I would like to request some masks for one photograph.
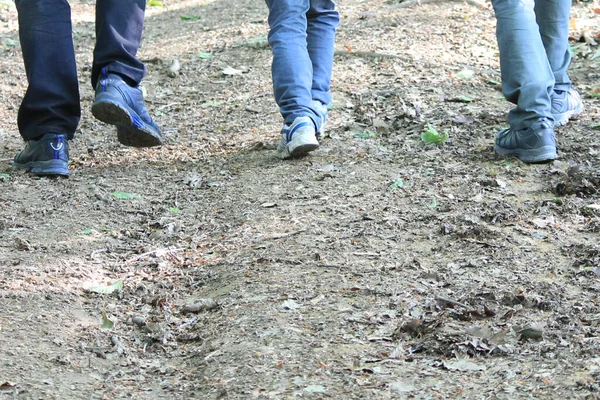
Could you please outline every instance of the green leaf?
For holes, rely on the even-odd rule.
[[[171,207],[170,206],[169,211],[175,213],[179,213],[182,211],[179,208],[175,207]]]
[[[7,181],[9,179],[9,175],[5,173],[1,173],[0,176],[0,181]]]
[[[110,329],[114,328],[114,322],[109,319],[105,311],[102,311],[102,322],[101,327],[105,329]]]
[[[14,40],[9,38],[5,38],[4,41],[5,45],[9,47],[15,47],[19,45],[19,41]]]
[[[402,178],[398,178],[394,183],[390,185],[390,189],[401,188],[403,188],[404,184],[404,182]]]
[[[580,44],[579,44],[572,46],[569,47],[569,51],[572,57],[573,56],[574,56],[577,51],[585,44],[582,43]]]
[[[94,230],[92,229],[85,229],[87,230],[80,231],[79,234],[82,235],[90,235],[94,233]]]
[[[429,123],[426,130],[421,134],[421,139],[426,143],[432,143],[437,145],[441,145],[449,139],[449,135],[446,132],[440,133]]]
[[[96,285],[98,286],[92,286],[87,289],[90,292],[98,293],[103,294],[111,294],[117,290],[121,290],[123,287],[123,281],[118,281],[108,286]]]
[[[179,17],[182,19],[180,20],[188,21],[192,20],[196,20],[200,19],[200,16],[194,15],[183,15]]]
[[[10,0],[0,0],[0,9],[3,9],[8,10],[15,7],[14,2]]]
[[[590,125],[590,128],[596,130],[600,130],[600,123],[596,124],[594,124]],[[2,176],[1,174],[0,177]]]
[[[212,58],[212,55],[208,53],[204,53],[202,52],[197,54],[197,57],[201,59],[208,59]]]
[[[476,100],[472,98],[467,96],[463,96],[459,97],[459,99],[460,101],[466,103],[470,103],[475,101]]]
[[[376,132],[370,131],[366,131],[362,132],[356,132],[354,135],[355,138],[367,139],[368,138],[375,138],[376,136]]]
[[[148,0],[147,5],[150,6],[163,7],[164,5],[161,1],[155,0]]]
[[[465,79],[469,79],[474,77],[475,73],[474,71],[466,69],[459,71],[457,74],[458,77]]]
[[[120,192],[116,191],[118,192],[113,192],[112,195],[116,198],[122,200],[139,199],[142,197],[139,195],[134,193]]]

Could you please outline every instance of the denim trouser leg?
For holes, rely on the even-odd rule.
[[[322,104],[327,105],[331,102],[330,87],[334,55],[335,35],[335,31],[339,23],[339,14],[335,9],[335,3],[330,0],[312,0],[307,17],[307,48],[311,59],[313,70],[313,77],[311,94],[313,100],[319,100]]]
[[[534,0],[492,0],[497,22],[496,32],[499,50],[503,93],[507,100],[517,105],[509,112],[508,120],[512,129],[523,129],[539,118],[546,118],[552,121],[550,94],[554,86],[554,77],[544,47],[534,11]]]
[[[554,89],[568,91],[571,86],[571,82],[567,72],[571,59],[568,40],[571,0],[537,0],[535,6],[535,11],[542,40],[546,51],[547,57],[554,75],[555,82]]]
[[[67,0],[16,0],[19,23],[19,33],[25,68],[29,85],[18,112],[18,128],[24,140],[32,140],[50,132],[67,134],[71,140],[80,119],[79,89],[73,45],[70,7]]]
[[[309,116],[315,124],[317,131],[320,127],[321,121],[320,111],[312,103],[313,98],[325,104],[330,102],[329,89],[333,59],[333,46],[335,38],[335,29],[339,18],[333,0],[267,0],[270,30],[268,39],[273,51],[272,73],[275,99],[286,124],[291,124],[296,117]]]
[[[145,75],[145,68],[142,62],[135,57],[140,45],[143,29],[146,0],[97,0],[96,9],[96,45],[94,51],[94,59],[92,69],[92,84],[94,88],[103,67],[109,72],[117,73],[130,79],[132,83],[139,84]]]

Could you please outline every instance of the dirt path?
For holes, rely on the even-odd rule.
[[[269,50],[262,44],[267,31],[265,6],[261,0],[172,0],[149,10],[141,57],[148,64],[147,90],[150,109],[167,134],[168,144],[159,149],[133,150],[119,146],[114,132],[92,118],[89,109],[93,94],[87,83],[93,38],[93,2],[73,1],[76,45],[81,76],[84,117],[72,150],[72,177],[67,180],[34,179],[11,167],[9,160],[22,145],[16,131],[16,111],[26,83],[18,46],[14,10],[4,11],[0,32],[0,97],[4,106],[0,112],[0,296],[0,399],[342,398],[469,398],[597,398],[600,375],[599,236],[600,226],[599,111],[598,46],[575,41],[585,36],[598,38],[597,1],[574,5],[572,78],[585,97],[585,115],[558,131],[560,159],[553,164],[532,166],[493,155],[492,144],[510,106],[501,98],[492,11],[454,1],[404,8],[397,2],[346,0],[338,2],[342,17],[334,77],[334,106],[322,147],[308,158],[281,163],[273,154],[281,122],[271,95]],[[439,146],[422,142],[421,135],[428,123],[451,139]],[[175,78],[167,75],[175,57],[182,67]]]

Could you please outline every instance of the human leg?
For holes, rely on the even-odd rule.
[[[508,100],[517,106],[509,112],[508,120],[511,127],[515,129],[522,129],[527,127],[533,122],[541,118],[553,119],[550,109],[550,96],[554,86],[554,78],[545,52],[534,12],[534,0],[493,0],[493,5],[497,21],[496,31],[500,56],[500,62],[503,93]]]
[[[500,53],[500,62],[503,93],[508,100],[516,105],[508,114],[509,128],[501,131],[496,135],[495,150],[498,154],[518,156],[523,162],[545,162],[556,158],[556,144],[553,129],[554,119],[551,110],[551,95],[554,85],[554,77],[547,58],[534,11],[534,0],[492,0],[497,22],[496,34]]]
[[[270,29],[268,40],[273,52],[272,75],[275,99],[286,124],[291,124],[298,117],[305,116],[316,117],[311,110],[310,105],[312,98],[311,90],[313,77],[313,67],[307,47],[307,19],[306,14],[309,9],[309,0],[266,0],[269,7],[269,20]]]
[[[141,41],[146,0],[98,0],[96,7],[96,29],[97,39],[94,51],[94,60],[92,70],[92,84],[96,90],[96,97],[92,109],[93,115],[103,122],[116,126],[118,141],[124,145],[136,147],[148,147],[160,145],[163,141],[160,129],[150,116],[145,106],[142,91],[138,86],[145,74],[145,66],[135,57]]]
[[[334,55],[335,33],[336,29],[339,24],[339,14],[335,9],[335,2],[331,0],[311,0],[309,10],[307,14],[307,49],[312,63],[313,73],[311,92],[312,100],[311,109],[320,118],[317,122],[317,131],[322,132],[327,115],[327,105],[331,102],[330,87]]]
[[[72,37],[71,14],[69,4],[66,0],[16,0],[19,23],[19,34],[28,83],[28,87],[18,112],[18,125],[20,133],[25,141],[38,139],[47,132],[66,134],[71,140],[79,122],[81,114],[77,74]]]
[[[18,112],[18,127],[22,137],[27,142],[25,148],[13,158],[14,165],[40,176],[68,176],[68,140],[72,139],[80,119],[80,110],[79,89],[72,37],[71,15],[69,3],[65,0],[16,0],[19,23],[19,34],[28,83],[28,87]]]
[[[266,0],[269,11],[268,19],[270,28],[268,40],[273,52],[272,75],[274,95],[284,121],[284,126],[281,132],[281,141],[278,147],[278,155],[284,159],[303,156],[320,146],[316,137],[316,128],[322,118],[315,111],[311,92],[313,77],[313,67],[307,47],[307,15],[310,5],[310,0]]]
[[[571,82],[567,72],[571,59],[568,40],[571,0],[535,0],[535,11],[537,23],[546,54],[548,60],[555,80],[554,89],[565,91],[570,90]]]
[[[135,57],[141,42],[146,2],[145,0],[98,0],[96,6],[96,44],[94,50],[94,57],[92,69],[92,86],[95,88],[103,69],[106,68],[106,73],[117,74],[127,79],[132,86],[137,86],[142,80],[145,75],[145,65]]]
[[[544,1],[536,0],[535,5],[535,11],[540,33],[551,68],[555,79],[554,90],[551,94],[552,111],[556,125],[565,125],[570,118],[579,114],[583,111],[583,107],[580,95],[571,85],[571,81],[567,73],[571,58],[568,41],[571,0],[560,0]]]

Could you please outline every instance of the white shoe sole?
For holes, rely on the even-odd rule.
[[[297,158],[305,156],[310,152],[313,151],[319,147],[319,142],[313,133],[307,133],[303,134],[295,134],[292,141],[288,142],[283,138],[277,150],[280,158],[283,159]]]

